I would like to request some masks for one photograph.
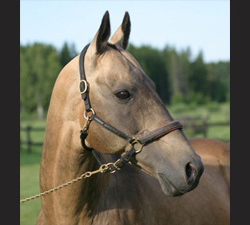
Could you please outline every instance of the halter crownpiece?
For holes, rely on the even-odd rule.
[[[84,116],[86,120],[83,128],[80,132],[81,143],[84,149],[88,151],[91,151],[94,156],[100,165],[105,163],[104,160],[99,152],[92,148],[87,147],[85,143],[86,137],[87,139],[89,126],[92,121],[94,121],[103,127],[121,138],[125,139],[131,146],[130,150],[126,152],[114,163],[110,163],[108,171],[114,172],[117,170],[119,170],[127,164],[134,155],[140,153],[142,150],[144,145],[154,141],[159,138],[177,129],[181,129],[182,125],[180,121],[172,121],[155,130],[140,138],[131,137],[123,132],[108,124],[96,115],[95,111],[91,107],[89,96],[89,85],[86,78],[84,67],[84,57],[89,46],[89,44],[84,47],[81,53],[79,59],[80,83],[80,93],[83,100],[85,104],[85,109]],[[115,45],[107,44],[112,48],[116,49]],[[91,115],[87,116],[88,113],[91,113]]]

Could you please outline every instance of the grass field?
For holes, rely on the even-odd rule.
[[[41,147],[38,146],[32,147],[32,153],[27,153],[25,146],[20,148],[20,198],[23,199],[34,195],[40,193],[39,184],[39,173],[41,153]],[[213,122],[230,121],[230,108],[228,103],[218,104],[219,103],[214,103],[207,106],[199,106],[191,105],[187,106],[183,104],[179,104],[174,106],[169,106],[167,107],[173,117],[176,119],[187,117],[204,117],[208,116],[209,122]],[[36,223],[36,219],[39,213],[41,205],[41,199],[37,199],[24,203],[20,204],[20,225],[33,225]],[[226,140],[230,140],[230,127],[228,126],[222,127],[212,127],[208,129],[208,137],[218,139]],[[41,121],[33,120],[21,120],[21,127],[26,127],[24,126],[30,125],[34,127],[45,127],[45,120]],[[32,140],[37,141],[42,141],[44,136],[44,132],[39,131],[31,134]],[[21,140],[25,140],[26,136],[25,132],[23,130],[20,135]],[[189,138],[189,132],[184,129],[184,131]],[[202,136],[202,134],[198,134],[195,136]]]
[[[23,199],[34,195],[39,193],[40,192],[39,183],[39,173],[41,153],[41,147],[33,147],[32,149],[32,153],[27,153],[26,149],[21,148],[20,159],[20,198]],[[36,223],[36,219],[37,217],[41,206],[40,199],[36,199],[25,203],[20,204],[20,224],[23,225],[33,225]]]

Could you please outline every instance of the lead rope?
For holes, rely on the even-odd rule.
[[[93,171],[89,171],[84,173],[80,176],[64,184],[58,186],[54,188],[48,190],[36,195],[30,197],[22,200],[20,200],[20,204],[28,201],[36,199],[42,196],[44,196],[48,194],[53,192],[70,185],[75,183],[83,179],[89,178],[90,177],[95,174],[100,173],[104,173],[108,172],[113,173],[117,170],[111,170],[111,167],[109,166],[113,166],[116,164],[114,163],[108,163],[100,166],[98,170]]]

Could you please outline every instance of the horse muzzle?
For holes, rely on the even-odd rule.
[[[179,196],[184,194],[194,189],[198,186],[200,178],[204,170],[204,167],[202,162],[199,157],[198,158],[192,161],[193,162],[188,162],[184,167],[182,172],[181,173],[175,172],[177,173],[173,172],[171,173],[175,175],[169,175],[169,170],[162,172],[158,172],[157,175],[159,182],[164,193],[169,196]]]

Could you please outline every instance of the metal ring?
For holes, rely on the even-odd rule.
[[[135,138],[133,138],[133,141],[129,144],[134,147],[136,155],[137,153],[138,155],[139,151],[140,153],[143,147],[145,145],[141,143],[139,139]],[[135,149],[135,145],[138,144],[140,145],[139,149]]]
[[[84,113],[84,117],[86,120],[90,120],[90,117],[87,116],[88,111],[87,113],[86,109]],[[90,111],[92,114],[90,115],[95,115],[95,111],[91,108],[90,107]]]
[[[111,174],[116,172],[116,171],[120,169],[114,164],[116,163],[107,163],[108,168],[109,166],[110,171],[109,171]],[[110,166],[114,166],[116,168],[112,170]]]
[[[88,84],[86,80],[81,80],[80,83],[80,85],[83,81],[84,85],[84,90],[79,92],[82,94],[83,94],[87,91],[88,87]]]
[[[91,172],[86,172],[85,175],[86,178],[90,177],[92,175]]]
[[[100,166],[101,173],[105,173],[109,168],[107,164],[104,164]]]

